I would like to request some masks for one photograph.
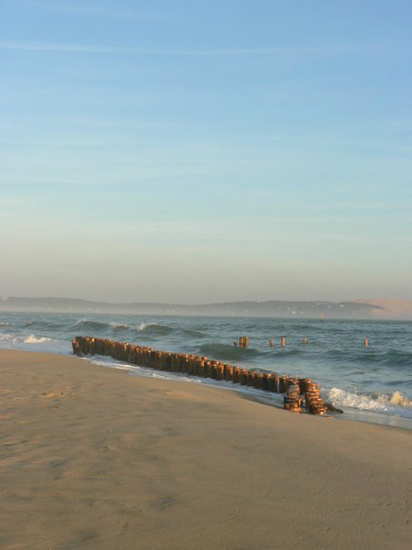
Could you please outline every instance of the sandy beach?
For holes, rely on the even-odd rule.
[[[412,537],[411,493],[412,435],[410,431],[368,424],[293,414],[246,399],[235,393],[183,382],[138,377],[94,365],[74,357],[15,351],[0,351],[1,391],[1,549],[49,549],[170,550],[215,549],[235,550],[310,549],[409,549]]]

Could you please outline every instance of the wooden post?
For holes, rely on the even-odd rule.
[[[81,356],[81,352],[79,343],[77,339],[76,338],[72,340],[72,344],[73,352],[74,355]]]
[[[109,356],[117,360],[120,360],[121,347],[121,343],[115,342],[110,342],[110,345]]]
[[[302,411],[302,405],[303,401],[300,396],[300,387],[299,380],[291,377],[288,381],[286,394],[284,398],[284,409],[288,410],[292,412],[301,413]]]
[[[211,372],[212,366],[211,361],[205,361],[205,378],[211,378]]]
[[[218,380],[220,381],[224,380],[225,373],[224,370],[225,368],[223,364],[218,364],[216,367],[216,380]]]
[[[279,379],[279,393],[285,393],[288,385],[288,377],[286,376],[280,376]]]
[[[243,348],[247,348],[248,346],[248,337],[240,337],[239,340],[239,347]]]
[[[197,364],[197,376],[205,378],[205,364],[203,360],[200,360]]]
[[[233,372],[232,379],[233,383],[240,383],[241,381],[241,370],[243,370],[239,367],[235,366],[233,368]]]
[[[115,358],[116,350],[116,343],[112,341],[109,339],[108,338],[105,342],[105,351],[104,355],[106,356]]]
[[[96,339],[93,337],[92,336],[89,340],[89,353],[92,355],[94,355],[96,351],[95,342]]]
[[[248,383],[248,373],[247,369],[241,369],[240,376],[240,384],[243,385],[247,385]]]
[[[256,389],[262,389],[263,387],[263,376],[265,376],[261,373],[255,373],[254,385]]]
[[[233,369],[232,365],[228,364],[224,364],[224,377],[226,381],[232,381],[233,377]]]
[[[177,366],[178,358],[176,353],[173,353],[171,356],[171,372],[177,372]]]

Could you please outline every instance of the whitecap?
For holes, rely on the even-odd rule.
[[[23,342],[27,344],[31,344],[44,343],[52,340],[51,338],[43,337],[37,338],[37,337],[33,335],[30,335],[24,339]]]
[[[142,322],[139,327],[138,330],[142,332],[153,326],[158,326],[158,323],[152,322],[154,323],[146,323]]]
[[[374,395],[360,394],[343,390],[338,388],[332,388],[329,392],[327,398],[334,406],[348,407],[363,410],[367,410],[381,412],[395,412],[397,408],[406,409],[412,408],[412,400],[397,391],[392,394],[382,394]]]

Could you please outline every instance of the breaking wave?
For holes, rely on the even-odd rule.
[[[30,335],[24,339],[24,343],[43,343],[48,342],[53,340],[50,338],[45,337],[41,337],[37,338],[37,337],[33,335]]]
[[[144,323],[143,321],[139,327],[139,331],[149,335],[155,335],[164,336],[170,334],[174,329],[166,325],[162,325],[157,323]]]
[[[412,400],[405,396],[401,392],[396,391],[392,394],[360,394],[354,393],[337,388],[332,388],[328,393],[327,398],[334,406],[341,407],[347,407],[367,411],[383,412],[397,414],[404,416],[412,417]]]
[[[20,344],[41,344],[53,341],[53,338],[41,337],[36,337],[35,335],[31,334],[27,336],[18,336],[10,334],[4,334],[3,332],[0,336],[0,342],[3,342],[11,346],[14,346]]]

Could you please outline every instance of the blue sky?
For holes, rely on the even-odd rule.
[[[1,161],[0,180],[0,295],[63,296],[125,301],[136,300],[196,303],[243,299],[301,299],[412,298],[412,194],[411,171],[412,134],[411,69],[412,45],[412,3],[405,1],[216,1],[200,2],[188,1],[0,0],[0,76]]]

